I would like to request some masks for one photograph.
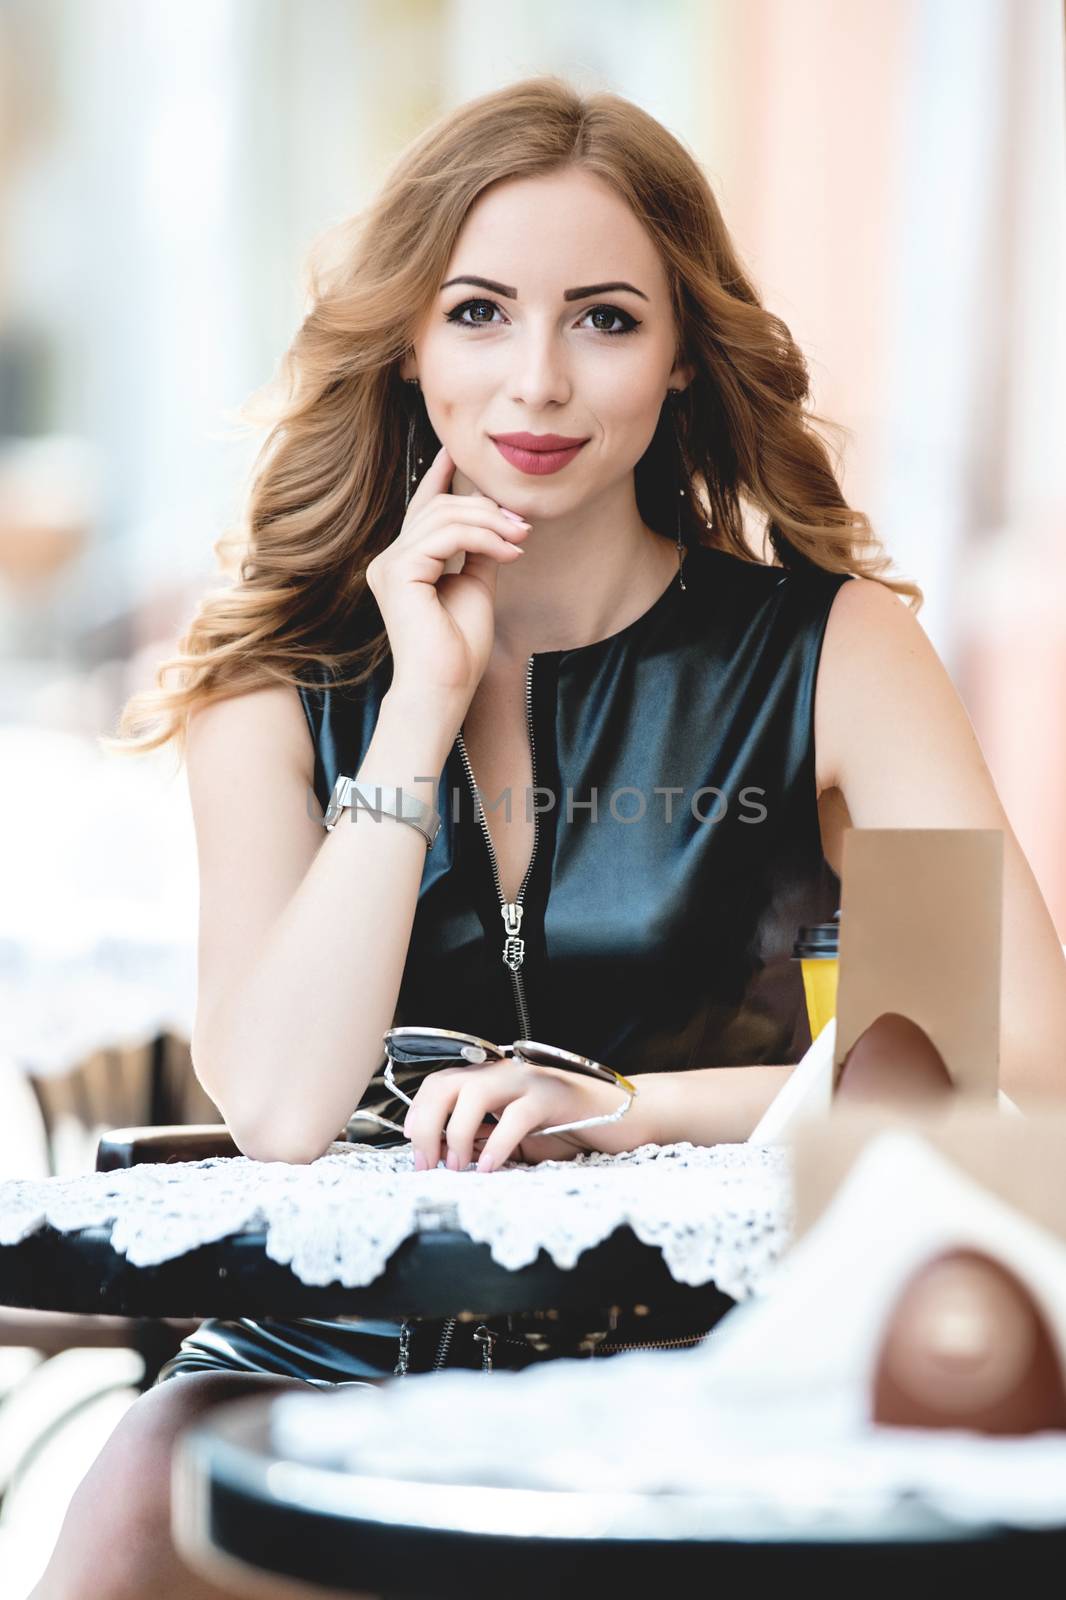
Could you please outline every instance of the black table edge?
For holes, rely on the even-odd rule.
[[[392,1253],[378,1278],[363,1286],[305,1284],[288,1265],[267,1257],[265,1230],[245,1230],[151,1266],[136,1266],[111,1245],[111,1226],[62,1231],[49,1226],[37,1229],[20,1242],[0,1248],[0,1304],[37,1310],[139,1317],[401,1317],[434,1319],[462,1314],[490,1316],[549,1308],[583,1311],[594,1308],[648,1304],[658,1313],[673,1309],[710,1327],[738,1302],[712,1284],[690,1285],[674,1280],[657,1246],[643,1243],[626,1223],[583,1253],[574,1268],[559,1268],[543,1248],[533,1262],[512,1270],[494,1261],[489,1246],[456,1229],[430,1228],[408,1237]]]
[[[180,1546],[192,1556],[219,1553],[261,1572],[329,1587],[397,1596],[469,1596],[472,1572],[507,1574],[508,1595],[604,1593],[637,1595],[702,1561],[708,1577],[848,1578],[913,1575],[1004,1577],[1039,1571],[1066,1554],[1066,1527],[1026,1530],[995,1524],[975,1529],[905,1507],[894,1525],[805,1533],[766,1514],[740,1527],[736,1509],[711,1496],[579,1495],[566,1491],[394,1480],[341,1473],[315,1465],[274,1459],[269,1449],[269,1400],[261,1396],[227,1403],[224,1415],[199,1421],[178,1439],[174,1461],[174,1529]],[[724,1509],[734,1518],[728,1537],[721,1530]]]

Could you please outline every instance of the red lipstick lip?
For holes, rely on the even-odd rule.
[[[566,436],[555,434],[534,434],[526,432],[517,432],[490,436],[495,441],[533,452],[541,452],[554,451],[572,448],[587,442],[587,438]]]
[[[528,449],[501,436],[493,439],[497,449],[512,467],[526,475],[538,477],[554,474],[564,468],[577,457],[586,440],[579,440],[574,444],[561,448]]]

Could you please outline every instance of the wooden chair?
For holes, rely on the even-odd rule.
[[[97,1145],[96,1171],[110,1171],[148,1162],[180,1162],[240,1156],[240,1151],[226,1128],[221,1123],[183,1125],[118,1127],[102,1134]],[[338,1132],[338,1140],[365,1144],[395,1145],[398,1136],[392,1131],[371,1123],[354,1113],[345,1128]]]
[[[25,1073],[38,1107],[48,1170],[53,1177],[83,1171],[95,1164],[99,1171],[144,1159],[198,1159],[201,1154],[234,1154],[237,1150],[194,1074],[188,1042],[163,1033],[142,1046],[99,1050],[63,1075]],[[177,1350],[182,1338],[200,1324],[197,1320],[88,1316],[0,1307],[0,1347],[31,1349],[41,1358],[22,1383],[32,1383],[55,1355],[76,1348],[125,1348],[135,1350],[142,1360],[142,1372],[135,1385],[140,1393],[151,1387],[163,1363]],[[36,1434],[0,1482],[0,1502],[50,1437],[73,1416],[111,1391],[130,1387],[125,1381],[92,1390]],[[149,1150],[172,1151],[175,1138],[191,1135],[197,1154],[149,1154]],[[120,1142],[134,1125],[138,1138],[128,1146],[128,1159],[119,1158]],[[125,1125],[124,1134],[109,1132]]]
[[[184,1162],[237,1156],[241,1153],[228,1131],[222,1124],[198,1124],[194,1125],[139,1126],[112,1129],[100,1136],[96,1154],[96,1170],[101,1172],[127,1168],[144,1163]]]
[[[26,1073],[41,1119],[49,1170],[54,1176],[66,1171],[82,1171],[92,1165],[100,1135],[115,1127],[191,1125],[221,1127],[219,1115],[194,1074],[188,1042],[164,1033],[139,1047],[101,1049],[61,1076]]]

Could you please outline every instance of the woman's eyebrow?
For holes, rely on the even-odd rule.
[[[648,296],[628,282],[618,281],[577,287],[564,290],[563,299],[567,301],[576,300],[612,291],[625,290],[637,295],[643,299],[648,300]],[[517,289],[483,277],[469,275],[453,278],[441,285],[441,291],[456,284],[465,284],[485,288],[506,298],[517,299]]]

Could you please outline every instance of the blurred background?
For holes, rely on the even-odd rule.
[[[101,756],[94,742],[175,645],[203,589],[219,582],[212,545],[234,518],[255,442],[232,436],[231,411],[270,378],[302,315],[305,254],[316,233],[369,200],[385,167],[428,120],[470,96],[541,70],[628,95],[665,123],[702,161],[763,300],[787,322],[811,363],[815,408],[845,429],[844,488],[927,598],[920,617],[966,704],[1012,823],[1066,941],[1066,124],[1063,0],[584,0],[496,0],[50,0],[0,0],[0,1177],[86,1169],[100,1126],[212,1117],[189,1083],[187,1042],[195,996],[195,854],[183,776],[172,754],[133,760]],[[92,1350],[9,1323],[0,1335],[0,1471],[0,1565],[22,1595],[46,1557],[68,1495],[136,1387],[142,1359],[132,1341]]]

